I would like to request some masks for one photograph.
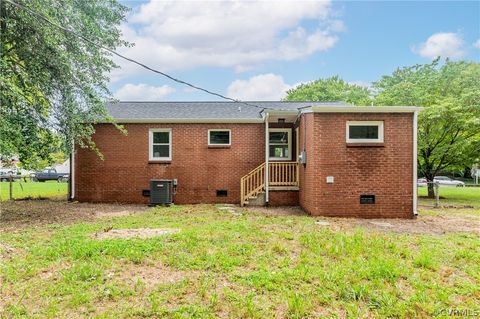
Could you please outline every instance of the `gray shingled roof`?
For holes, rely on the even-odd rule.
[[[290,102],[282,101],[260,102],[252,101],[247,103],[256,106],[247,105],[242,103],[230,102],[132,102],[123,101],[119,102],[110,102],[106,103],[106,111],[115,119],[214,119],[257,119],[261,118],[261,108],[277,110],[284,110],[288,111],[311,106],[330,105],[346,105],[342,102],[323,103],[317,102]]]

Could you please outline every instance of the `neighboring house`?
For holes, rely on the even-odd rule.
[[[128,130],[128,135],[124,135],[111,124],[97,124],[94,140],[104,156],[104,160],[99,159],[95,152],[77,147],[74,157],[72,198],[79,201],[101,202],[148,203],[148,198],[141,195],[148,188],[150,179],[176,179],[178,183],[174,202],[178,204],[209,203],[232,203],[246,205],[263,200],[268,205],[299,205],[311,215],[338,216],[413,218],[416,209],[416,135],[417,107],[363,107],[334,103],[302,102],[246,102],[252,105],[230,102],[120,102],[106,104],[107,112]]]
[[[70,161],[68,158],[65,162],[52,166],[56,171],[58,173],[69,173],[70,171]]]

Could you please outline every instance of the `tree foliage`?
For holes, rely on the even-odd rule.
[[[384,77],[373,85],[379,91],[375,99],[375,105],[413,105],[425,107],[419,115],[418,140],[418,165],[420,173],[431,182],[437,173],[448,168],[463,170],[465,166],[471,167],[480,155],[480,64],[466,61],[454,62],[447,60],[442,66],[438,59],[429,64],[406,67],[398,69],[390,75]],[[429,191],[429,195],[433,197],[433,186]]]
[[[371,99],[371,93],[368,88],[346,82],[338,76],[334,76],[326,79],[320,79],[307,83],[302,84],[288,91],[286,99],[288,101],[315,101],[324,102],[341,101],[358,105],[370,105]]]
[[[28,12],[5,1],[0,1],[0,32],[1,41],[0,64],[0,155],[5,156],[18,156],[26,167],[33,167],[39,162],[47,160],[57,150],[60,144],[68,154],[74,142],[82,146],[96,148],[91,138],[94,123],[108,118],[104,108],[104,101],[111,96],[107,86],[109,73],[115,66],[110,55],[101,49],[85,42],[70,33],[60,30]],[[128,9],[114,0],[79,1],[75,0],[13,0],[38,12],[57,24],[70,29],[83,36],[92,39],[111,49],[129,44],[121,40],[119,25],[124,19]]]

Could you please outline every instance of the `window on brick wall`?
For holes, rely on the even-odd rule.
[[[291,160],[291,129],[279,128],[270,128],[269,131],[269,159],[274,160]]]
[[[208,145],[211,146],[230,146],[231,144],[231,131],[228,129],[210,129],[208,132]]]
[[[149,129],[149,160],[154,161],[167,161],[172,159],[172,134],[171,129]]]
[[[384,143],[384,125],[383,121],[347,121],[346,130],[346,143]]]

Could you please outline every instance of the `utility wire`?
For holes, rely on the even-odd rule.
[[[37,11],[11,0],[3,0],[17,7],[22,9],[39,18],[59,29],[72,34],[79,38],[83,39],[85,41],[125,60],[138,65],[150,71],[161,75],[173,81],[190,87],[197,90],[202,91],[208,94],[219,97],[223,99],[231,101],[236,103],[240,103],[245,105],[255,107],[261,109],[260,113],[267,108],[228,97],[219,93],[215,92],[209,90],[190,83],[174,77],[166,73],[152,68],[134,59],[128,57],[119,53],[88,38],[70,29],[57,24],[48,19],[47,17]]]

